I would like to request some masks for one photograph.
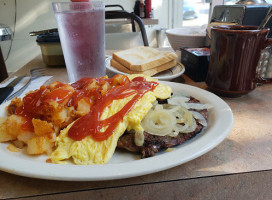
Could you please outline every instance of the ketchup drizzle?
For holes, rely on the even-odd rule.
[[[46,110],[49,103],[53,101],[66,106],[72,106],[76,107],[79,101],[83,99],[90,104],[91,108],[90,112],[78,119],[68,131],[68,136],[73,139],[78,141],[90,135],[96,140],[99,141],[105,140],[112,135],[119,122],[121,122],[126,114],[128,114],[138,100],[148,91],[153,91],[158,84],[157,82],[147,82],[144,77],[137,77],[130,81],[127,76],[116,75],[115,77],[106,79],[107,78],[84,78],[70,85],[74,88],[74,92],[70,90],[64,85],[68,85],[61,82],[55,82],[54,88],[50,90],[50,86],[41,86],[40,89],[33,92],[27,95],[23,98],[23,105],[16,109],[15,114],[23,117],[25,121],[21,127],[22,130],[34,132],[34,128],[32,122],[33,118],[44,120],[46,120]],[[134,95],[132,99],[118,112],[112,116],[104,120],[99,120],[105,108],[111,105],[113,101],[125,98],[130,96]],[[112,87],[108,92],[103,95],[100,93],[101,87],[107,82]],[[97,87],[95,87],[90,89],[87,87],[94,82]],[[102,127],[106,127],[105,131],[101,132]]]
[[[155,82],[137,81],[137,79],[131,82],[124,85],[118,86],[112,89],[100,99],[90,112],[76,121],[68,131],[68,136],[74,140],[79,141],[90,135],[97,141],[101,141],[105,140],[110,137],[117,126],[119,122],[121,122],[126,114],[130,113],[129,112],[140,98],[148,91],[153,91],[158,84]],[[114,100],[122,99],[130,96],[135,95],[120,111],[108,118],[103,120],[99,120],[104,110],[108,105],[109,107]],[[106,130],[103,132],[101,132],[101,129],[106,126]]]

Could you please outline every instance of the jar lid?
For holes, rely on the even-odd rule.
[[[51,33],[41,34],[37,36],[37,38],[36,42],[41,43],[59,43],[60,41],[59,35],[58,32],[53,32]]]

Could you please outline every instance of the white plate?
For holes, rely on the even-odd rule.
[[[174,151],[168,152],[162,151],[154,157],[143,159],[133,153],[122,151],[116,151],[108,164],[103,165],[79,166],[70,164],[66,165],[51,164],[45,162],[48,157],[44,155],[40,156],[28,156],[22,152],[19,153],[11,152],[7,149],[8,143],[0,143],[0,156],[1,160],[0,165],[0,170],[10,173],[30,177],[57,180],[82,181],[109,180],[133,177],[148,174],[171,168],[194,159],[204,154],[215,147],[226,138],[232,127],[233,123],[233,115],[231,110],[225,102],[217,96],[207,91],[195,87],[177,83],[161,81],[161,83],[171,86],[175,95],[180,92],[185,92],[200,100],[201,102],[210,104],[214,107],[209,112],[208,125],[203,131],[194,138],[178,146]],[[8,104],[8,102],[0,106],[0,116],[5,116],[5,108]]]
[[[185,72],[185,66],[178,62],[176,66],[172,68],[159,73],[152,76],[153,78],[164,81],[168,81],[171,80],[180,76]],[[112,58],[110,55],[105,61],[106,67],[108,70],[114,73],[119,74],[128,75],[128,74],[118,70],[115,68],[111,66],[110,61]]]

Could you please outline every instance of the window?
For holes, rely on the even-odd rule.
[[[201,26],[209,23],[210,16],[212,15],[212,11],[214,7],[214,6],[219,5],[228,4],[226,5],[231,5],[235,4],[238,0],[169,0],[170,4],[169,9],[170,17],[171,19],[169,24],[169,28],[176,28],[184,26]]]
[[[208,1],[202,0],[184,0],[183,3],[183,9],[182,26],[200,26],[204,24],[208,24],[209,18],[209,14],[210,4]]]

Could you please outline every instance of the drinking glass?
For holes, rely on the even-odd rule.
[[[85,77],[98,77],[105,76],[105,7],[104,2],[98,1],[94,1],[90,2],[70,2],[52,3],[57,23],[58,30],[65,61],[69,79],[70,82],[74,82]]]

